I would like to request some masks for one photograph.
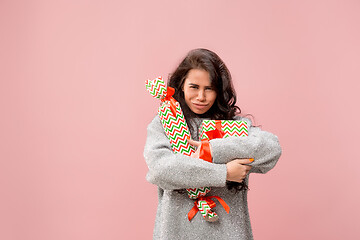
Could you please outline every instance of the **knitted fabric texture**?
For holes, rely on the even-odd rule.
[[[253,239],[247,204],[247,191],[236,192],[226,189],[226,177],[227,173],[226,164],[236,158],[254,158],[254,162],[250,164],[252,168],[250,173],[266,173],[275,166],[282,152],[277,136],[271,133],[252,126],[250,119],[235,116],[235,120],[242,120],[248,123],[249,134],[246,138],[236,137],[209,140],[212,147],[213,164],[208,162],[180,154],[176,154],[172,151],[169,140],[164,131],[160,120],[157,115],[147,127],[147,138],[144,151],[144,156],[149,170],[146,176],[147,181],[158,186],[158,204],[153,235],[153,239],[190,239],[194,240],[201,239]],[[211,223],[204,221],[200,215],[196,215],[190,222],[187,218],[187,214],[193,206],[194,202],[185,195],[172,190],[203,186],[212,186],[212,195],[220,196],[231,208],[228,215],[218,202],[214,209],[221,218],[216,222]],[[198,132],[203,119],[197,118],[189,122],[194,130],[191,131],[192,139],[199,140]],[[245,180],[249,186],[249,174]]]

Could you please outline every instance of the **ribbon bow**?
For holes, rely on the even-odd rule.
[[[167,87],[167,89],[164,96],[161,99],[162,102],[169,101],[170,103],[170,109],[173,114],[173,115],[176,119],[176,100],[172,97],[175,92],[175,89],[171,87]]]
[[[210,208],[212,209],[212,208],[216,207],[216,203],[210,198],[216,198],[220,203],[228,214],[229,213],[230,208],[225,202],[223,199],[217,196],[206,196],[202,197],[199,197],[194,203],[194,207],[189,211],[188,216],[189,222],[194,217],[199,210],[197,206],[198,205],[198,201],[203,200],[201,201],[206,201]]]

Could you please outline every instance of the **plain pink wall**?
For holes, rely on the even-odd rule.
[[[146,126],[155,115],[158,104],[145,90],[144,80],[162,75],[166,78],[190,49],[204,47],[217,52],[231,70],[238,95],[238,104],[244,112],[254,114],[257,124],[280,137],[283,153],[276,168],[265,175],[251,175],[249,197],[250,213],[255,239],[329,239],[355,239],[360,237],[359,220],[360,212],[359,175],[360,161],[358,141],[360,130],[358,122],[359,114],[354,102],[359,102],[360,56],[360,2],[355,0],[291,1],[287,0],[231,1],[88,1],[57,1],[41,0],[26,1],[2,0],[0,4],[0,191],[0,239],[8,240],[137,239],[151,239],[157,203],[156,187],[145,181],[147,168],[142,154],[146,135]]]

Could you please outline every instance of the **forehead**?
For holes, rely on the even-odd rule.
[[[191,69],[188,73],[185,82],[185,84],[193,84],[205,86],[211,86],[210,77],[209,73],[207,71],[200,69]]]

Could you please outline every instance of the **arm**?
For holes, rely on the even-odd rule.
[[[187,188],[192,187],[203,187],[207,186],[224,187],[226,184],[227,169],[225,164],[213,164],[197,158],[193,158],[182,154],[173,152],[168,138],[165,133],[159,117],[157,115],[147,128],[147,138],[144,151],[144,156],[149,169],[146,178],[150,183],[155,184],[161,188],[170,190]]]
[[[214,163],[223,164],[229,162],[234,159],[241,158],[254,158],[254,162],[248,165],[252,166],[250,172],[261,173],[266,173],[275,166],[282,152],[277,136],[269,132],[263,131],[257,127],[252,127],[251,121],[248,119],[236,119],[245,121],[248,123],[249,135],[246,137],[230,137],[223,139],[216,139],[210,140],[212,151],[213,161]]]

